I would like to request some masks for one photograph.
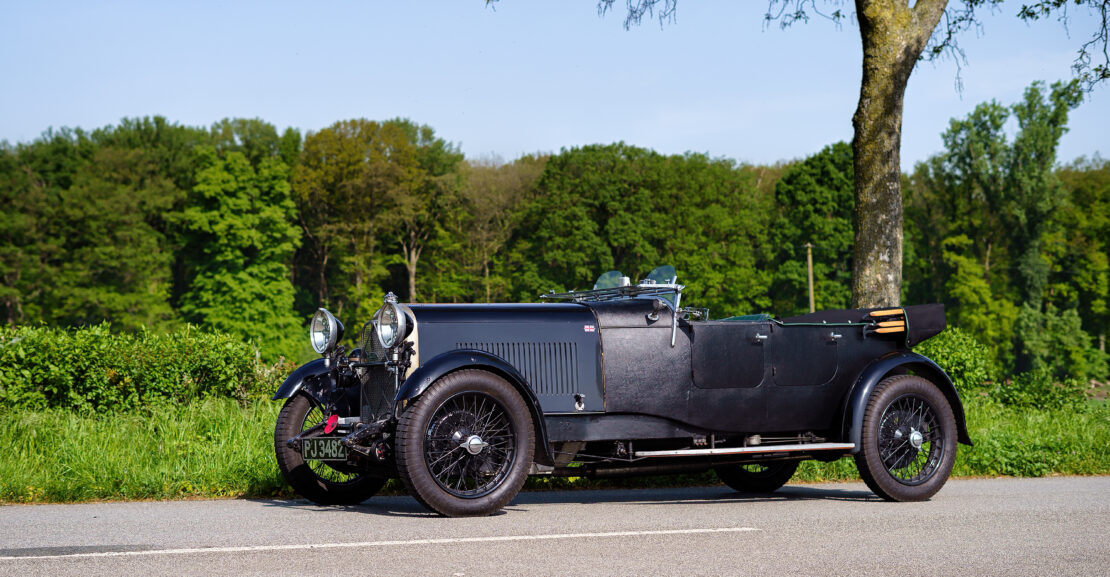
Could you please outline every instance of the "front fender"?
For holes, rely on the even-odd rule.
[[[443,353],[424,363],[411,373],[399,389],[395,398],[395,407],[400,407],[403,403],[419,396],[438,379],[447,374],[465,368],[475,368],[488,371],[498,375],[507,380],[521,395],[529,408],[535,429],[536,446],[535,461],[543,465],[553,466],[554,461],[549,449],[545,421],[535,394],[522,375],[510,364],[499,357],[483,351],[468,349],[460,349]]]
[[[858,453],[861,447],[861,442],[864,412],[869,398],[875,386],[890,374],[903,374],[910,371],[932,382],[947,398],[952,408],[956,423],[959,442],[968,445],[973,444],[967,431],[963,406],[955,386],[944,370],[931,360],[919,354],[908,352],[898,352],[883,357],[872,362],[861,373],[846,400],[843,412],[843,430],[846,441],[856,445],[851,453]]]
[[[291,397],[302,389],[320,405],[325,405],[324,393],[331,388],[331,369],[324,358],[318,358],[299,367],[287,377],[272,398],[272,401]]]

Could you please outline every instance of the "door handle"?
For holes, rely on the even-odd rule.
[[[767,335],[756,333],[754,338],[758,341],[764,341],[768,339],[768,335]]]
[[[829,336],[831,340],[835,341],[841,339],[844,335],[836,333],[835,332],[831,332]]]

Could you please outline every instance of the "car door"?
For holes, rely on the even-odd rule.
[[[823,325],[798,325],[785,324],[776,326],[768,342],[770,361],[771,383],[766,389],[768,428],[779,431],[803,431],[827,428],[841,401],[839,388],[830,386],[837,378],[843,327]]]
[[[691,323],[691,369],[693,386],[689,392],[689,422],[711,430],[752,432],[762,430],[765,423],[765,390],[769,383],[768,347],[772,326],[769,321],[706,321]]]

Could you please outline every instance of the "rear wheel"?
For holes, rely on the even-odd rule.
[[[285,479],[298,494],[318,504],[329,505],[357,504],[376,494],[386,483],[387,479],[373,476],[348,468],[343,464],[314,460],[305,460],[300,452],[286,445],[286,441],[326,419],[321,409],[303,394],[297,394],[287,400],[278,416],[275,432],[275,447],[277,463]]]
[[[397,457],[398,473],[409,493],[430,510],[452,517],[489,515],[501,509],[518,493],[526,478],[534,456],[535,433],[527,404],[516,390],[502,378],[481,370],[463,370],[446,375],[434,383],[400,417],[397,428]]]
[[[768,493],[776,491],[789,481],[799,465],[799,461],[775,461],[771,462],[721,466],[715,467],[715,471],[720,480],[735,491],[749,493]]]
[[[944,394],[930,381],[914,375],[902,375],[883,379],[871,394],[864,414],[860,451],[855,458],[861,477],[872,491],[884,499],[894,501],[921,501],[930,498],[945,484],[953,466],[957,449],[956,424],[950,404]]]

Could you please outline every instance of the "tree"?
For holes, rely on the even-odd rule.
[[[253,119],[236,118],[232,119],[226,118],[212,125],[210,131],[213,142],[218,151],[235,150],[241,152],[256,169],[266,157],[279,157],[288,168],[295,167],[300,150],[300,133],[296,129],[288,128],[279,136],[275,126],[257,118]]]
[[[166,218],[181,207],[186,187],[191,187],[194,145],[206,136],[201,131],[171,124],[161,117],[122,120],[120,124],[88,133],[78,130],[49,131],[33,143],[6,149],[0,166],[0,196],[6,209],[0,224],[0,270],[6,287],[0,293],[9,323],[44,322],[57,325],[111,322],[116,329],[171,324],[176,316],[171,307],[175,243]]]
[[[536,199],[527,209],[512,238],[506,267],[515,273],[514,299],[531,302],[542,292],[553,289],[589,288],[598,274],[616,268],[636,280],[658,265],[671,264],[677,268],[691,298],[722,316],[767,310],[771,303],[767,295],[771,276],[764,266],[771,248],[767,234],[773,198],[759,195],[748,172],[739,170],[731,161],[711,159],[699,154],[668,156],[620,143],[570,149],[550,158],[537,185]]]
[[[853,186],[852,150],[847,143],[839,142],[789,168],[775,186],[775,199],[780,211],[771,232],[778,250],[775,280],[772,290],[775,302],[774,310],[782,315],[808,313],[808,276],[805,245],[810,242],[814,247],[814,278],[817,309],[849,307],[851,301]]]
[[[1029,86],[1021,101],[1009,107],[992,101],[980,104],[964,119],[953,119],[943,135],[946,152],[918,165],[909,181],[906,215],[920,232],[917,253],[941,255],[941,262],[916,262],[909,269],[919,283],[930,286],[927,298],[948,302],[951,322],[976,334],[1005,366],[1013,363],[1020,371],[1044,364],[1033,343],[1045,342],[1029,331],[1072,329],[1071,309],[1084,306],[1092,326],[1098,326],[1098,313],[1105,298],[1105,258],[1099,238],[1103,226],[1097,216],[1077,215],[1073,202],[1096,214],[1100,207],[1097,191],[1069,193],[1055,171],[1057,143],[1066,129],[1068,113],[1081,96],[1074,83],[1053,85],[1049,92],[1041,82]],[[1042,307],[1045,300],[1063,307],[1068,322],[1055,322],[1063,317]],[[1018,126],[1012,137],[1005,128],[1013,118]],[[1067,337],[1082,342],[1091,340],[1084,334]]]
[[[456,207],[439,218],[440,229],[434,242],[429,243],[430,254],[426,258],[432,272],[423,274],[422,294],[431,294],[432,300],[442,299],[457,302],[503,302],[509,298],[513,271],[502,270],[506,244],[517,229],[522,211],[535,197],[536,184],[544,169],[548,157],[526,155],[510,163],[488,160],[471,161],[461,166],[463,181]]]
[[[1099,348],[1105,350],[1106,335],[1110,327],[1110,161],[1096,157],[1092,159],[1082,159],[1058,171],[1058,175],[1068,193],[1066,206],[1057,212],[1060,225],[1045,244],[1051,265],[1048,300],[1061,310],[1076,307],[1088,332],[1099,335]]]
[[[976,9],[997,4],[997,0],[963,0],[958,7],[950,7],[948,0],[919,0],[912,2],[889,0],[856,0],[855,7],[863,49],[863,71],[859,101],[853,119],[854,136],[852,143],[855,172],[855,236],[853,260],[853,304],[858,307],[896,305],[899,301],[902,278],[903,241],[900,153],[903,96],[910,76],[918,60],[936,58],[947,53],[962,59],[957,34],[976,24]],[[1106,0],[1074,0],[1101,14],[1102,26],[1088,42],[1081,46],[1074,68],[1078,80],[1089,87],[1110,77],[1110,56],[1107,52],[1109,4]],[[808,21],[811,12],[840,23],[845,14],[838,8],[826,16],[817,7],[816,0],[770,0],[766,21],[779,21],[784,28],[798,21]],[[627,0],[626,28],[641,22],[644,16],[658,15],[661,22],[674,19],[678,0]],[[1069,0],[1044,0],[1022,6],[1018,17],[1032,21],[1058,13],[1066,22]],[[1091,53],[1100,47],[1104,62],[1091,67]],[[615,0],[599,0],[599,12],[603,14],[610,10]]]
[[[417,269],[420,258],[428,243],[437,233],[442,218],[457,206],[460,181],[458,168],[464,157],[456,146],[436,137],[433,129],[425,125],[417,125],[406,119],[394,119],[383,124],[381,137],[388,143],[388,159],[397,169],[396,178],[386,184],[395,210],[393,215],[398,226],[396,237],[402,250],[402,258],[408,275],[408,301],[417,301]]]
[[[389,275],[388,265],[404,264],[409,287],[408,300],[417,299],[417,267],[428,242],[436,237],[440,219],[455,205],[459,182],[458,166],[463,156],[455,146],[435,136],[433,129],[402,118],[381,122],[359,119],[340,122],[307,137],[293,182],[306,248],[298,258],[301,272],[311,272],[306,284],[315,288],[318,303],[331,303],[337,314],[344,314],[345,306],[352,309],[347,313],[362,319],[379,306],[383,282]],[[389,251],[396,246],[400,254]]]
[[[330,307],[336,314],[368,315],[373,309],[360,311],[363,301],[381,297],[380,282],[388,276],[385,259],[379,252],[380,239],[393,224],[387,213],[387,187],[382,183],[393,178],[386,147],[380,137],[381,124],[363,119],[338,122],[327,128],[307,135],[293,179],[293,192],[304,242],[298,254],[295,275],[298,284],[315,293],[305,299],[309,311],[321,305]]]
[[[292,357],[301,349],[299,338],[294,342],[300,324],[293,312],[294,291],[290,279],[289,264],[300,239],[300,232],[294,223],[295,206],[291,199],[287,168],[277,156],[262,157],[256,172],[243,152],[231,151],[220,158],[213,147],[205,147],[199,151],[201,167],[187,206],[178,219],[187,239],[184,249],[191,274],[188,289],[181,299],[181,313],[189,321],[256,341],[264,357],[271,360],[279,356]]]
[[[977,241],[985,275],[989,275],[992,249],[1001,240],[1005,239],[1012,261],[1011,272],[1017,283],[1020,301],[1036,309],[1040,309],[1048,281],[1049,265],[1041,253],[1042,239],[1054,224],[1051,218],[1065,197],[1061,184],[1054,171],[1057,145],[1066,128],[1068,111],[1079,103],[1081,96],[1074,84],[1054,84],[1046,101],[1043,83],[1035,83],[1026,90],[1023,101],[1008,108],[992,102],[979,105],[966,120],[954,120],[944,135],[947,151],[944,170],[950,175],[962,205],[977,208],[962,215],[952,214],[964,223],[962,232]],[[1008,142],[1004,127],[1011,114],[1017,119],[1018,131],[1012,143]]]

